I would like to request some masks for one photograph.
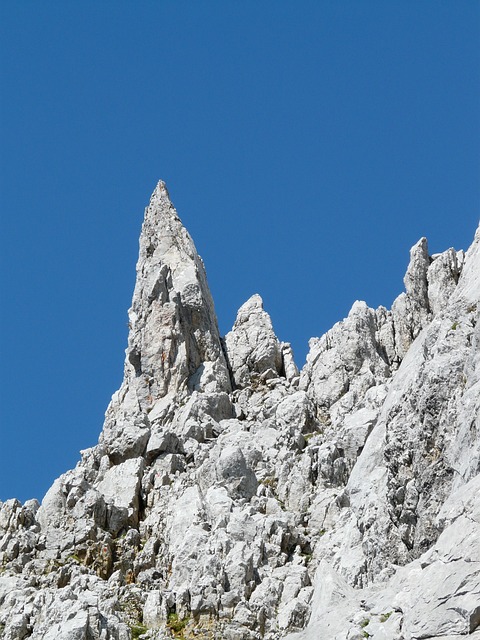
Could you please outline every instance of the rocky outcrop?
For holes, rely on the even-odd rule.
[[[263,309],[263,301],[257,293],[249,299],[239,310],[232,331],[227,334],[225,338],[226,351],[232,374],[235,388],[243,388],[252,384],[261,379],[276,378],[282,372],[283,364],[281,346],[273,330],[270,317]]]
[[[98,445],[83,452],[79,464],[56,481],[41,503],[10,500],[0,506],[0,627],[6,640],[27,638],[97,640],[170,637],[239,640],[298,638],[405,640],[480,636],[480,506],[479,497],[480,445],[479,429],[480,373],[478,306],[480,299],[480,230],[467,254],[452,249],[430,257],[425,238],[413,247],[402,293],[389,310],[355,302],[347,318],[320,338],[312,338],[305,368],[299,373],[289,344],[279,342],[258,294],[241,306],[232,331],[221,340],[202,262],[160,181],[144,214],[123,384],[110,403]]]
[[[444,273],[444,265],[459,264],[452,261],[453,249],[435,258],[427,270],[427,282],[435,282],[432,295],[437,311],[414,341],[391,381],[372,430],[345,486],[336,519],[314,550],[319,559],[313,614],[307,629],[294,638],[416,638],[452,638],[467,635],[480,636],[479,626],[480,556],[479,444],[480,412],[480,331],[478,305],[480,298],[480,229],[466,257],[463,269],[454,289],[452,285],[458,275],[443,279],[443,296],[438,282],[429,273]],[[424,302],[431,291],[428,287],[422,295]]]

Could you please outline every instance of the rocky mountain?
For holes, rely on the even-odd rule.
[[[123,384],[112,397],[97,446],[83,451],[78,466],[57,479],[41,503],[0,502],[0,636],[5,640],[113,640],[183,638],[227,640],[399,640],[480,638],[480,227],[469,250],[430,255],[425,237],[412,248],[404,289],[389,310],[355,302],[348,316],[320,338],[312,338],[305,367],[299,372],[289,344],[279,342],[258,294],[241,306],[231,332],[221,338],[203,264],[161,181],[152,195],[142,228]]]

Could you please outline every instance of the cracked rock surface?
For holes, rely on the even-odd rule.
[[[42,501],[0,503],[0,637],[9,640],[111,640],[189,638],[216,640],[361,640],[480,639],[480,227],[468,252],[449,250],[431,257],[425,237],[412,248],[404,288],[390,310],[356,301],[347,317],[320,338],[312,338],[305,367],[298,371],[290,345],[279,341],[259,295],[253,295],[240,309],[231,332],[221,339],[203,264],[170,200],[164,182],[159,182],[145,211],[122,387],[112,396],[97,446],[83,451],[77,466],[56,480]]]

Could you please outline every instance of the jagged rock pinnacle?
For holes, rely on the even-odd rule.
[[[145,211],[145,218],[140,239],[140,253],[137,268],[137,280],[129,316],[131,326],[127,362],[127,379],[142,377],[149,383],[149,394],[153,399],[162,397],[170,391],[176,392],[182,388],[200,388],[208,384],[220,390],[229,390],[229,378],[220,341],[213,302],[208,286],[203,262],[198,255],[193,242],[172,205],[164,182],[160,180]]]
[[[193,391],[227,392],[231,390],[229,374],[220,340],[214,306],[207,282],[204,266],[189,235],[170,200],[165,183],[160,180],[146,209],[141,233],[136,283],[129,315],[129,336],[126,354],[124,383],[109,407],[102,442],[116,461],[142,453],[148,440],[146,427],[164,417],[169,408],[183,402]],[[119,435],[119,424],[124,424],[134,444],[133,450]],[[157,432],[153,424],[151,436]]]
[[[256,293],[240,307],[233,329],[225,336],[225,343],[229,363],[236,387],[244,387],[250,384],[252,374],[261,374],[276,377],[282,369],[282,355],[281,346],[273,330],[272,323],[269,315],[264,311],[262,298]]]

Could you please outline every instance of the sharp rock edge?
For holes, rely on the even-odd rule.
[[[479,432],[480,364],[478,308],[480,297],[480,230],[467,253],[451,249],[431,257],[424,237],[412,249],[403,292],[389,310],[355,302],[347,318],[319,338],[312,339],[306,365],[299,373],[289,345],[278,341],[259,295],[252,296],[240,309],[232,331],[221,339],[203,264],[160,181],[147,208],[141,236],[123,384],[110,403],[98,445],[83,452],[77,467],[57,479],[42,502],[9,500],[0,505],[0,627],[4,640],[112,640],[182,638],[237,640],[346,640],[391,640],[480,638],[480,437]]]

